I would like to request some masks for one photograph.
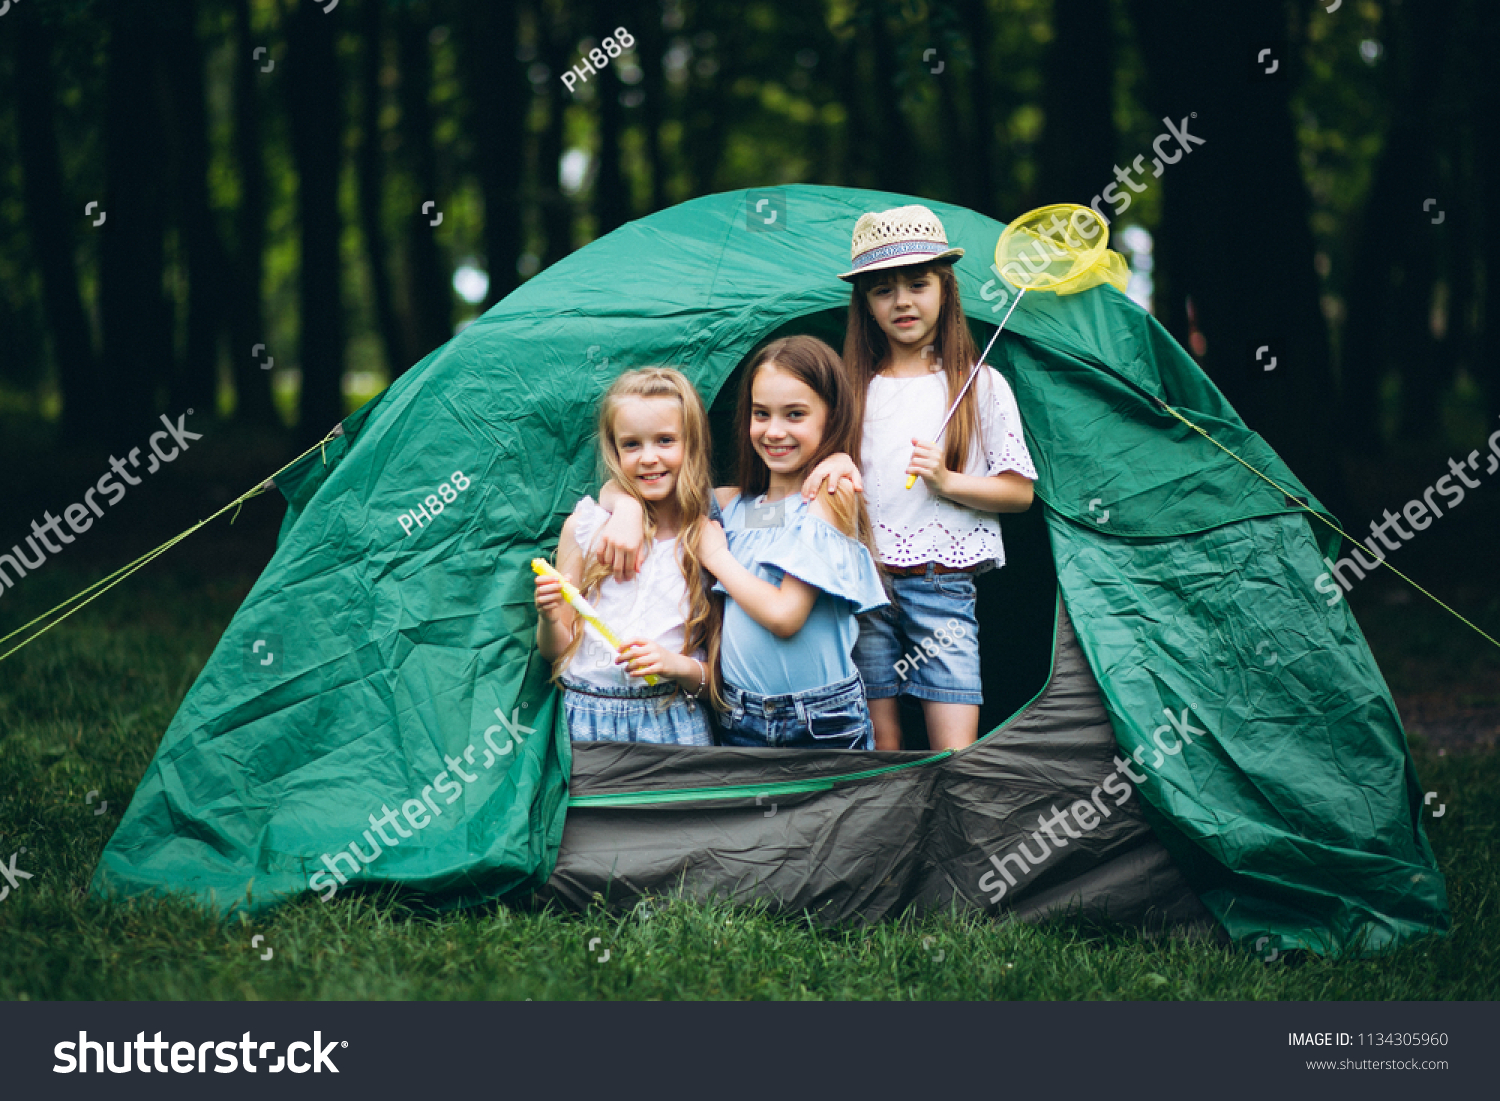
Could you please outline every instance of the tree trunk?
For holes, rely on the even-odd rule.
[[[1476,344],[1475,370],[1486,397],[1487,411],[1487,428],[1493,430],[1500,415],[1500,214],[1496,213],[1493,202],[1484,207],[1482,247],[1484,260],[1483,326]],[[1493,64],[1482,66],[1483,78],[1473,102],[1474,131],[1476,136],[1477,194],[1488,198],[1500,194],[1500,128],[1495,124],[1500,115],[1500,68]],[[1493,43],[1500,40],[1500,5],[1484,0],[1476,4],[1482,32],[1476,41]]]
[[[843,163],[842,182],[845,186],[868,188],[877,186],[876,151],[872,133],[874,128],[866,98],[867,82],[862,72],[866,52],[864,44],[869,35],[857,28],[855,32],[838,42],[830,61],[834,65],[839,98],[847,113],[842,142]]]
[[[920,159],[912,128],[900,105],[902,94],[895,80],[899,65],[886,16],[886,0],[868,0],[866,11],[868,17],[875,70],[876,95],[883,108],[878,129],[878,148],[877,179],[879,188],[905,194],[917,193],[916,167]]]
[[[597,237],[601,237],[630,220],[630,202],[621,162],[621,137],[624,124],[624,111],[620,101],[621,87],[616,60],[610,60],[602,68],[597,79],[599,141],[598,156],[598,169],[594,179],[593,202]],[[592,19],[602,29],[609,20],[609,5],[595,4]],[[613,34],[613,26],[598,32],[599,41]]]
[[[973,138],[969,144],[975,192],[978,197],[975,210],[992,216],[999,216],[1000,210],[995,153],[1002,136],[997,132],[994,85],[991,79],[991,32],[986,0],[964,0],[962,13],[973,57],[973,66],[970,76],[970,98],[973,108]]]
[[[166,154],[161,123],[166,111],[157,59],[162,35],[159,4],[114,0],[106,7],[109,32],[104,129],[106,187],[99,210],[107,220],[102,226],[85,225],[85,232],[100,234],[99,302],[104,350],[101,386],[107,423],[106,439],[113,449],[142,444],[140,437],[156,417],[158,389],[170,379],[174,358],[171,311],[163,293],[165,215],[164,192],[157,174]]]
[[[429,37],[434,22],[427,2],[398,7],[394,27],[401,72],[399,91],[402,143],[405,165],[417,192],[413,210],[406,215],[409,282],[413,327],[417,343],[416,356],[421,358],[453,336],[452,313],[451,267],[437,241],[438,228],[432,224],[438,218],[445,203],[439,176],[431,104],[432,70]],[[429,201],[435,205],[423,211]]]
[[[15,96],[19,150],[27,228],[33,257],[41,278],[43,304],[62,391],[64,432],[72,438],[93,438],[101,428],[106,417],[88,319],[84,311],[74,259],[76,252],[74,227],[84,206],[74,201],[64,183],[54,111],[56,92],[52,77],[54,48],[51,30],[43,20],[34,17],[33,10],[15,13]]]
[[[304,448],[322,438],[345,415],[342,391],[346,327],[341,295],[339,183],[343,134],[342,97],[343,84],[335,45],[337,20],[315,5],[299,4],[283,8],[288,44],[286,91],[294,160],[298,176],[301,259],[299,283],[301,394],[297,433]]]
[[[197,28],[199,7],[197,0],[175,0],[164,8],[166,31],[162,53],[172,98],[171,131],[175,148],[173,161],[178,223],[187,270],[188,284],[186,352],[182,369],[174,383],[172,408],[195,407],[204,415],[214,415],[217,405],[220,331],[225,288],[221,276],[226,262],[208,196],[209,156],[203,54]]]
[[[976,210],[982,209],[983,198],[979,188],[964,118],[959,103],[959,86],[960,76],[949,63],[943,73],[937,74],[941,130],[951,199],[960,205]]]
[[[657,0],[642,0],[635,9],[638,13],[634,21],[639,27],[633,25],[628,28],[637,39],[634,49],[643,72],[642,87],[644,98],[642,105],[642,122],[645,151],[651,180],[650,211],[664,209],[669,203],[666,175],[666,159],[661,130],[669,108],[667,84],[662,66],[665,49],[661,7]]]
[[[467,10],[468,26],[460,45],[465,90],[471,113],[470,129],[475,141],[478,174],[485,210],[484,237],[489,286],[485,307],[499,301],[519,284],[517,265],[523,246],[523,211],[521,194],[525,159],[525,107],[531,103],[532,92],[523,64],[516,58],[518,35],[516,10],[485,4]]]
[[[382,91],[381,76],[385,62],[386,36],[384,14],[386,0],[363,0],[361,11],[360,141],[357,158],[358,204],[375,317],[382,341],[389,376],[393,380],[419,359],[409,320],[400,314],[392,288],[389,243],[384,224],[385,166],[383,147],[385,132],[381,125]]]
[[[1382,448],[1379,401],[1380,380],[1395,366],[1405,379],[1402,398],[1404,428],[1424,434],[1432,429],[1443,381],[1430,326],[1430,308],[1436,274],[1433,258],[1439,238],[1423,208],[1424,199],[1437,195],[1433,112],[1436,84],[1431,73],[1441,71],[1444,36],[1452,18],[1453,0],[1434,0],[1441,10],[1417,13],[1404,4],[1388,13],[1397,26],[1388,37],[1391,120],[1360,221],[1349,291],[1348,320],[1344,330],[1342,366],[1346,435],[1350,445],[1369,453]]]
[[[1156,115],[1193,138],[1167,138],[1161,145],[1169,154],[1190,147],[1156,179],[1148,150],[1136,184],[1162,188],[1178,227],[1171,251],[1173,293],[1191,297],[1206,344],[1205,368],[1246,422],[1270,443],[1314,493],[1336,510],[1344,504],[1343,482],[1326,426],[1334,398],[1326,329],[1321,312],[1310,223],[1311,200],[1302,177],[1288,95],[1297,75],[1295,50],[1278,59],[1284,79],[1250,78],[1255,43],[1285,40],[1290,14],[1285,0],[1245,0],[1205,20],[1199,6],[1178,0],[1132,0],[1131,7],[1148,73],[1148,99]],[[1274,355],[1277,374],[1252,369],[1255,351],[1263,347],[1261,367]]]
[[[1110,0],[1054,0],[1052,41],[1043,68],[1042,104],[1046,125],[1038,148],[1038,205],[1065,202],[1087,205],[1113,178],[1116,133],[1113,118],[1115,58],[1114,34]]]
[[[236,419],[253,425],[280,427],[271,392],[271,372],[260,365],[274,360],[274,350],[268,348],[262,301],[266,225],[267,189],[262,140],[260,82],[266,57],[256,60],[253,53],[262,43],[256,41],[249,0],[232,0],[239,60],[234,71],[234,157],[240,183],[240,202],[235,214],[235,254],[226,270],[232,286],[227,305],[230,340],[230,364],[236,392]],[[263,345],[256,355],[255,345]]]
[[[1439,143],[1448,150],[1448,170],[1434,194],[1453,197],[1446,205],[1443,248],[1439,265],[1446,291],[1444,304],[1445,330],[1437,339],[1436,356],[1440,363],[1437,375],[1450,384],[1462,367],[1473,371],[1479,346],[1472,324],[1478,291],[1475,277],[1483,260],[1479,248],[1479,221],[1476,217],[1483,195],[1477,178],[1474,143],[1476,127],[1461,117],[1445,128]],[[1435,402],[1434,423],[1440,422],[1440,410]]]
[[[709,194],[716,190],[726,133],[732,124],[729,98],[724,92],[734,84],[734,66],[743,51],[736,41],[740,12],[713,0],[706,0],[698,6],[692,26],[711,32],[716,40],[709,53],[694,46],[694,58],[687,82],[688,94],[684,103],[684,133],[694,197]],[[699,74],[699,64],[710,60],[718,67],[710,74]]]
[[[564,149],[564,111],[573,99],[560,78],[573,64],[573,35],[567,7],[558,0],[541,0],[538,6],[537,28],[540,50],[548,70],[546,124],[539,141],[536,168],[538,198],[546,241],[543,267],[548,267],[573,251],[573,215],[571,199],[562,191],[560,184],[560,164]]]

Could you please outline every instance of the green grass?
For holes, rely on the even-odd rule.
[[[661,899],[622,913],[524,912],[496,905],[433,917],[389,895],[342,896],[327,905],[310,896],[251,923],[223,924],[181,900],[142,900],[109,906],[86,897],[91,872],[173,713],[248,587],[248,579],[213,580],[215,553],[204,551],[202,572],[150,569],[0,667],[0,859],[25,846],[17,866],[34,874],[0,904],[0,999],[1075,999],[1483,999],[1496,997],[1500,981],[1500,753],[1435,755],[1418,746],[1420,775],[1448,809],[1426,826],[1448,884],[1455,928],[1375,959],[1336,961],[1301,956],[1268,964],[1217,943],[1067,921],[1041,926],[949,915],[827,930],[753,909]],[[60,560],[6,594],[0,630],[5,632],[89,582]]]

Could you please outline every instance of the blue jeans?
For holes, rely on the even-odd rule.
[[[924,575],[890,577],[892,604],[860,617],[860,634],[852,654],[872,700],[902,695],[944,703],[981,705],[982,699],[974,575],[969,572],[938,574],[930,562]]]
[[[669,706],[665,699],[677,686],[665,677],[656,686],[603,687],[563,678],[565,710],[571,741],[610,741],[711,747],[712,739],[704,706],[682,692]]]
[[[723,686],[729,709],[721,715],[721,742],[730,746],[786,748],[873,749],[873,735],[863,683],[858,673],[846,680],[800,693],[767,697],[744,691],[731,685]]]

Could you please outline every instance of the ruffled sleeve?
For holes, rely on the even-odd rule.
[[[1002,375],[992,367],[986,367],[984,382],[988,383],[986,392],[981,393],[980,414],[985,454],[984,459],[986,477],[1012,470],[1035,482],[1038,476],[1025,441],[1018,407],[1010,387]]]
[[[763,564],[777,569],[829,594],[843,598],[853,604],[855,613],[861,614],[889,604],[875,562],[866,547],[815,516],[805,514],[782,532],[782,536],[760,557]]]
[[[573,515],[576,519],[575,532],[576,540],[586,559],[592,543],[599,531],[610,518],[612,514],[594,501],[591,496],[585,496],[576,505]]]

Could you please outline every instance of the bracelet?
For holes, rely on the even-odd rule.
[[[707,682],[707,678],[706,665],[699,659],[694,658],[695,662],[700,665],[700,683],[693,694],[696,699],[702,699]]]

